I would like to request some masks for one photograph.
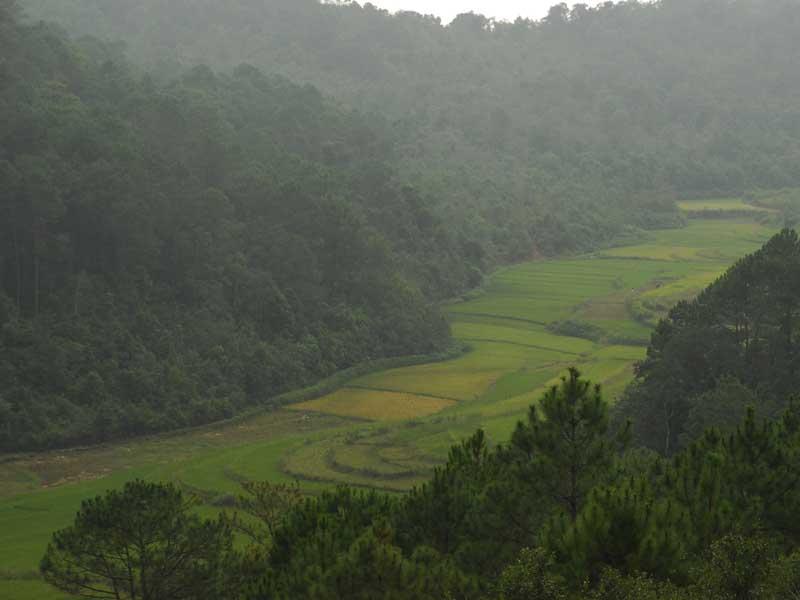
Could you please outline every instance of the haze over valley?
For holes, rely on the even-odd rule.
[[[12,600],[95,598],[150,600],[442,600],[787,599],[800,591],[800,406],[800,241],[795,230],[800,214],[800,4],[794,0],[672,0],[547,6],[541,3],[368,3],[289,0],[0,0],[0,598]]]

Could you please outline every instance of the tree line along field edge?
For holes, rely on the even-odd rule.
[[[525,324],[523,328],[535,348],[520,346],[520,333],[512,323],[491,311],[485,322],[486,334],[496,341],[473,343],[473,352],[452,360],[378,372],[351,380],[352,384],[407,393],[434,391],[436,395],[460,398],[460,402],[440,413],[395,426],[381,423],[352,426],[342,422],[333,438],[324,428],[315,434],[294,436],[295,442],[272,442],[265,445],[245,440],[239,448],[224,453],[207,449],[208,459],[198,456],[176,471],[167,464],[150,471],[149,477],[183,480],[199,489],[235,490],[236,484],[225,476],[226,468],[249,477],[265,477],[265,457],[271,455],[277,477],[288,461],[290,474],[304,478],[309,489],[337,482],[359,481],[363,484],[398,490],[405,489],[412,482],[421,482],[429,472],[431,458],[440,457],[452,443],[479,425],[485,426],[494,439],[502,439],[535,396],[526,386],[542,389],[570,364],[578,363],[597,380],[616,379],[640,351],[634,347],[599,344],[587,340],[554,335],[538,325]],[[40,498],[30,505],[25,494],[5,503],[3,511],[16,528],[29,528],[29,516],[37,514],[36,505],[45,510],[38,514],[42,536],[68,517],[78,498],[148,471],[124,469],[113,476],[54,488],[35,495]],[[15,551],[19,568],[34,568],[41,537],[34,532],[24,534],[30,541]],[[592,278],[595,283],[585,288],[588,293],[613,294],[616,273],[609,271],[605,281]],[[466,310],[465,325],[470,336],[479,336],[483,321],[474,310]],[[703,236],[695,236],[676,230],[676,238],[705,239],[709,245],[716,243],[707,233],[726,230],[723,223],[718,230],[702,222]],[[366,442],[380,449],[380,454],[353,447],[363,435],[373,435]],[[374,455],[381,461],[389,460],[404,466],[388,472],[385,465],[370,465],[369,458]],[[566,261],[564,284],[575,276],[574,258]],[[451,306],[457,336],[461,310],[469,304]],[[529,283],[536,264],[519,266]],[[518,288],[535,299],[536,285],[528,283]],[[695,272],[676,263],[677,277]],[[759,238],[768,231],[754,226],[749,232]],[[465,379],[483,382],[479,388],[462,385]],[[301,457],[308,452],[317,457],[306,463]],[[481,302],[492,296],[490,283]],[[63,506],[54,515],[51,503]],[[545,268],[551,271],[556,263],[548,262]]]

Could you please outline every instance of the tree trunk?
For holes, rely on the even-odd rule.
[[[81,270],[76,276],[75,290],[74,294],[73,307],[73,316],[78,318],[79,312],[79,301],[81,284],[83,280],[83,273]]]
[[[15,255],[16,269],[16,303],[18,312],[21,312],[22,308],[21,304],[22,302],[22,268],[18,237],[18,231],[15,223],[13,230],[13,239]]]
[[[40,281],[40,260],[37,252],[34,255],[34,317],[38,319],[39,312],[40,290],[39,291]]]
[[[664,452],[665,456],[669,456],[671,445],[671,420],[674,414],[671,403],[665,399],[664,404],[665,423],[666,431]]]
[[[45,234],[45,224],[40,220],[34,228],[33,237],[34,282],[34,318],[38,319],[40,308],[40,291],[41,269],[41,263],[40,254],[42,243],[41,241]]]

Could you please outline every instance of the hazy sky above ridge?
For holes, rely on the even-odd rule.
[[[551,5],[558,4],[560,0],[369,0],[372,4],[391,11],[404,10],[409,10],[425,14],[433,14],[441,17],[444,23],[450,22],[457,14],[473,11],[498,19],[513,21],[519,16],[528,18],[539,19],[546,15]],[[582,0],[588,4],[595,4],[587,0]]]

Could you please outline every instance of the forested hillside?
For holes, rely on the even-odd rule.
[[[233,0],[223,3],[206,0],[146,0],[134,3],[118,0],[24,0],[31,15],[60,21],[72,32],[125,40],[132,57],[164,76],[200,63],[233,68],[242,61],[316,85],[351,105],[387,115],[399,142],[399,173],[430,186],[442,211],[457,215],[469,207],[473,220],[506,255],[526,256],[534,246],[544,253],[588,246],[608,237],[622,224],[668,224],[669,192],[686,194],[782,187],[798,182],[800,115],[796,102],[800,81],[795,66],[800,58],[796,38],[800,9],[794,0],[665,0],[653,3],[603,3],[599,8],[555,6],[543,21],[497,22],[467,13],[446,27],[436,19],[412,13],[390,14],[367,3],[302,0]],[[570,215],[566,222],[549,222],[550,213]]]
[[[688,444],[710,426],[728,430],[735,428],[751,405],[764,417],[776,417],[796,395],[800,384],[800,323],[800,241],[795,230],[784,230],[758,251],[743,258],[694,300],[679,302],[658,325],[652,336],[646,359],[637,366],[637,378],[618,409],[619,413],[634,420],[639,441],[659,451],[669,454]]]
[[[438,19],[331,0],[0,0],[0,482],[0,594],[46,598],[45,583],[70,596],[166,600],[783,600],[800,597],[800,241],[792,227],[800,214],[800,2],[796,0],[667,0],[553,7],[544,20],[502,23],[469,13],[444,26]],[[284,392],[375,368],[376,360],[393,368],[360,376],[321,398],[279,409]],[[64,448],[207,424],[266,407],[256,417],[173,435],[72,450]],[[458,360],[428,362],[457,352],[472,345]]]
[[[681,226],[674,199],[680,195],[800,185],[800,122],[796,3],[719,0],[608,4],[596,9],[555,7],[542,22],[500,23],[466,14],[445,28],[438,20],[408,13],[393,16],[368,4],[306,0],[142,0],[22,0],[3,0],[0,70],[0,322],[0,447],[5,450],[82,443],[209,422],[367,359],[439,351],[448,343],[447,325],[431,304],[480,284],[484,274],[501,263],[597,248],[646,228]]]
[[[377,122],[334,105],[316,91],[244,66],[222,76],[200,66],[163,85],[129,67],[115,48],[89,39],[74,44],[48,24],[19,25],[11,2],[0,4],[0,405],[0,449],[8,450],[87,442],[208,422],[230,416],[244,407],[370,358],[440,351],[448,342],[448,326],[430,301],[475,284],[481,256],[470,259],[455,228],[445,228],[417,192],[392,181],[392,144]]]

